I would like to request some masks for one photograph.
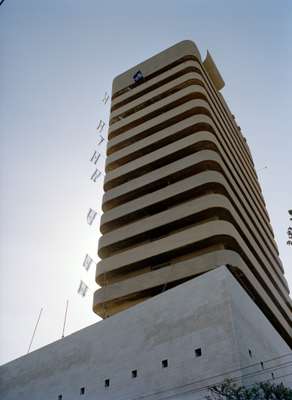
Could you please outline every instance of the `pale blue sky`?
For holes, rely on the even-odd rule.
[[[286,247],[287,233],[289,222],[287,210],[292,207],[291,170],[292,93],[291,76],[292,2],[288,0],[277,1],[161,0],[136,1],[66,0],[6,0],[0,8],[0,127],[1,131],[0,154],[1,177],[0,186],[0,266],[1,270],[0,305],[0,364],[26,353],[40,307],[44,309],[33,347],[35,349],[60,338],[66,299],[70,298],[67,334],[99,320],[91,310],[92,294],[83,299],[76,295],[79,280],[84,279],[94,291],[94,268],[87,274],[82,268],[82,261],[87,252],[95,256],[98,236],[98,222],[91,227],[86,224],[86,214],[89,207],[100,208],[101,187],[89,181],[93,166],[88,162],[97,141],[96,124],[99,118],[108,119],[108,107],[101,102],[104,92],[110,90],[113,77],[137,63],[183,39],[190,39],[196,42],[203,57],[209,49],[226,82],[223,93],[249,143],[256,165],[288,280],[292,289],[292,248]]]

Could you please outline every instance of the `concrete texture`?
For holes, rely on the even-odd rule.
[[[115,400],[204,399],[206,385],[220,382],[225,377],[236,377],[245,384],[266,379],[272,379],[272,372],[276,382],[284,381],[288,386],[292,376],[292,352],[283,340],[226,267],[222,266],[156,296],[125,311],[23,357],[0,367],[0,400],[74,400],[78,399],[97,400]],[[162,360],[168,360],[168,368],[162,368]],[[105,379],[110,379],[110,387],[105,387]],[[201,349],[201,356],[196,356],[195,349]],[[133,370],[137,370],[137,378],[132,377]],[[84,387],[84,395],[79,391]]]

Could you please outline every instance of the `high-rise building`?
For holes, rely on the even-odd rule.
[[[97,266],[96,281],[101,287],[94,295],[94,311],[102,317],[110,316],[222,265],[227,265],[229,270],[287,342],[291,345],[292,331],[292,305],[287,284],[249,147],[241,131],[220,92],[224,82],[210,54],[202,61],[199,51],[192,41],[183,41],[151,58],[115,78],[113,84],[105,179],[104,183],[103,214],[101,221],[102,236],[99,242],[99,255],[101,260]]]
[[[243,135],[220,92],[225,84],[209,52],[204,62],[193,42],[183,41],[118,76],[113,84],[104,187],[103,210],[100,227],[103,235],[99,242],[100,262],[97,266],[96,280],[101,286],[94,295],[94,312],[106,319],[0,367],[0,396],[1,400],[132,400],[201,400],[207,397],[209,386],[220,384],[226,377],[239,384],[248,385],[269,380],[292,387],[292,314],[288,288],[249,148]]]

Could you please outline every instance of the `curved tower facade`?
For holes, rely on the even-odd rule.
[[[183,41],[138,65],[115,78],[113,84],[105,179],[104,183],[103,214],[100,227],[102,233],[98,252],[101,259],[97,266],[96,282],[102,287],[95,292],[93,310],[102,317],[106,318],[182,283],[223,265],[227,267],[289,345],[292,347],[292,305],[287,284],[251,155],[247,143],[220,93],[224,82],[210,54],[202,61],[199,51],[192,41]]]

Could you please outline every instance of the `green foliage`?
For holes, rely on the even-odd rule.
[[[229,380],[225,380],[222,384],[213,387],[209,389],[211,394],[205,398],[208,400],[292,400],[292,390],[286,387],[282,383],[276,384],[268,382],[258,383],[252,386],[247,388],[243,386],[238,386]]]

